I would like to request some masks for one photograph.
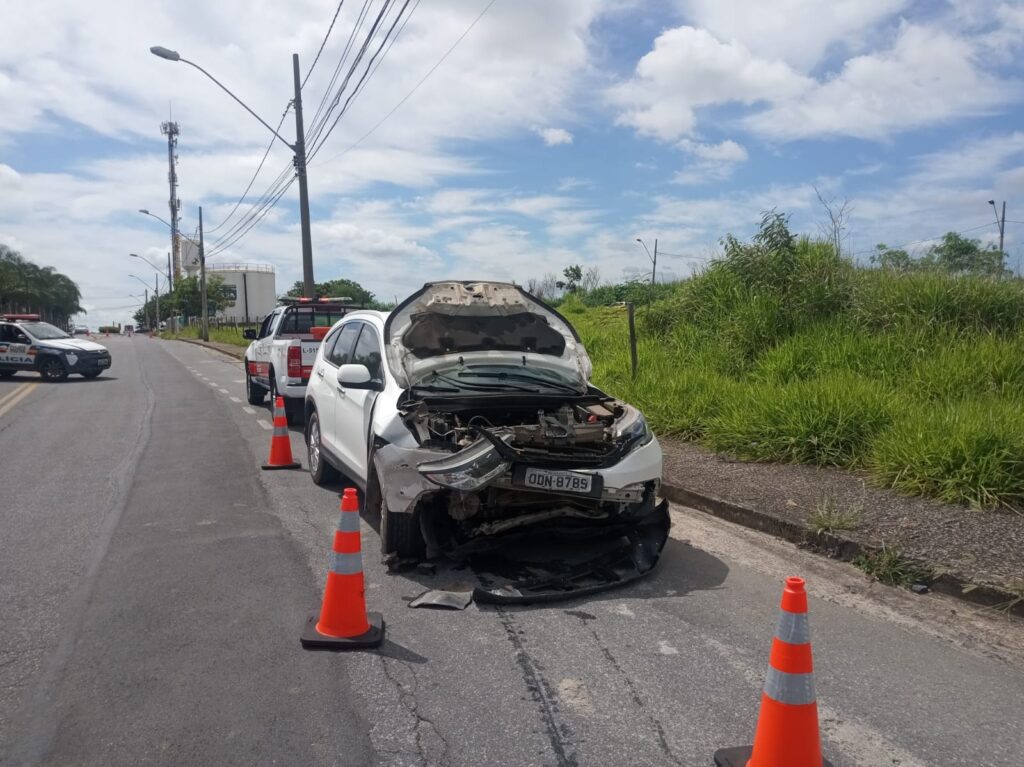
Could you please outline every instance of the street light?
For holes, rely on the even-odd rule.
[[[294,163],[299,183],[299,195],[302,247],[303,285],[305,296],[314,296],[314,286],[310,219],[306,165],[306,150],[302,111],[300,71],[298,54],[293,54],[294,104],[296,123],[296,139],[294,144],[290,143],[278,134],[272,127],[231,91],[202,67],[180,56],[179,52],[160,46],[154,46],[149,49],[156,56],[169,61],[186,63],[204,74],[255,118],[294,153]]]
[[[161,274],[160,270],[157,268],[157,274],[154,278],[155,290],[155,326],[157,331],[159,332],[160,315],[159,292],[159,278]],[[148,284],[143,280],[135,275],[131,274],[128,275],[143,283],[147,288],[147,295],[148,293]],[[128,254],[131,256],[142,257],[135,254]]]
[[[146,209],[138,209],[138,213],[139,212],[146,215],[156,219],[170,228],[173,228],[171,224],[161,217],[156,215],[152,213]]]
[[[1000,218],[999,210],[997,209],[995,200],[988,200],[989,204],[992,206],[996,216],[996,221],[999,231],[1000,240],[999,245],[999,250],[1002,257],[1004,254],[1003,248],[1004,246],[1004,236],[1006,217],[1006,201],[1002,201],[1002,215]]]
[[[655,284],[655,276],[657,259],[658,249],[658,239],[655,237],[654,244],[654,251],[653,255],[641,238],[636,238],[636,241],[642,245],[652,263],[651,285]]]

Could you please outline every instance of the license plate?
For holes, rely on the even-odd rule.
[[[573,472],[538,469],[527,467],[521,469],[517,478],[518,483],[528,488],[561,493],[569,493],[591,495],[601,491],[593,475]]]
[[[103,368],[110,366],[110,360],[105,358],[101,358],[97,361],[98,367]]]

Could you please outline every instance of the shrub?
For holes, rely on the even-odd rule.
[[[761,461],[801,462],[822,465],[853,466],[860,464],[868,452],[871,440],[889,424],[893,409],[893,396],[877,383],[859,379],[851,375],[838,375],[796,382],[782,386],[754,383],[736,388],[728,400],[722,403],[719,413],[709,421],[705,436],[707,446],[747,459]]]
[[[1019,508],[1024,504],[1024,402],[1018,399],[984,398],[950,403],[941,406],[921,405],[910,408],[881,435],[873,446],[868,463],[874,476],[881,483],[911,494],[929,495],[951,503],[965,502],[975,506],[998,505]]]
[[[923,326],[1003,332],[1013,332],[1024,328],[1024,283],[1019,280],[1000,280],[977,276],[953,276],[932,271],[902,274],[884,270],[858,270],[852,310],[857,321],[865,327],[877,329],[913,324],[919,327]]]

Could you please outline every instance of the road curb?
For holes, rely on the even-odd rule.
[[[661,492],[669,501],[690,507],[720,519],[781,538],[834,559],[850,561],[863,554],[876,554],[882,551],[882,546],[849,536],[830,532],[814,533],[799,522],[768,511],[759,510],[669,483],[662,483]],[[978,583],[960,574],[942,571],[941,565],[919,560],[916,562],[938,572],[929,585],[932,590],[970,603],[988,607],[1004,607],[1019,600],[1009,612],[1024,617],[1024,602],[1019,595],[990,584]]]
[[[229,351],[198,339],[175,338],[170,340],[174,340],[192,344],[204,347],[241,361],[244,359],[244,350],[240,348],[237,353],[233,350]]]

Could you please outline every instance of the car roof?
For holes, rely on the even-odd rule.
[[[389,312],[385,312],[374,310],[356,310],[346,314],[339,322],[344,322],[354,319],[370,320],[381,329]]]

